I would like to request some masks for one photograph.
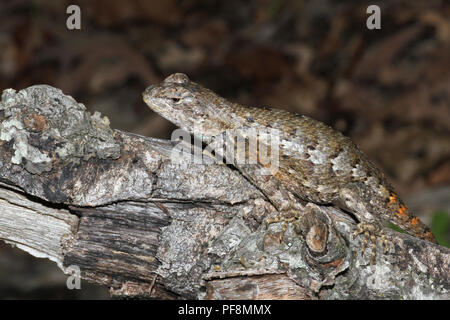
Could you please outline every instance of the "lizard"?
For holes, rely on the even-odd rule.
[[[272,129],[279,133],[279,166],[269,174],[279,187],[287,190],[297,198],[318,204],[335,205],[356,217],[357,223],[353,237],[363,234],[362,255],[367,245],[371,240],[371,265],[375,262],[377,239],[381,240],[387,253],[390,248],[383,229],[384,222],[390,222],[399,227],[412,236],[435,243],[435,238],[430,228],[409,211],[385,176],[351,140],[340,132],[321,122],[306,116],[278,109],[243,106],[229,101],[210,90],[190,80],[186,74],[176,73],[169,76],[160,84],[148,86],[143,93],[144,102],[154,111],[190,134],[207,142],[229,130],[250,129],[263,130]],[[273,188],[269,188],[262,182],[266,180],[258,175],[258,171],[248,170],[249,166],[234,162],[234,166],[270,199],[275,199]],[[281,231],[285,232],[287,222],[291,222],[299,216],[292,212],[293,208],[289,204],[283,207],[275,201],[275,208],[282,213],[278,217],[267,219],[266,223],[286,221]],[[268,165],[262,163],[258,154],[257,164],[263,167]]]

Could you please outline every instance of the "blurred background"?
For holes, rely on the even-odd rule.
[[[450,167],[450,2],[442,0],[388,1],[310,0],[185,1],[169,0],[88,1],[0,0],[0,90],[11,88],[19,90],[35,84],[48,84],[61,89],[86,106],[90,112],[99,111],[110,119],[112,128],[160,138],[169,138],[174,127],[146,107],[140,94],[148,85],[159,82],[171,73],[180,72],[188,74],[191,79],[233,101],[252,106],[271,106],[307,115],[324,122],[350,136],[387,175],[408,206],[427,223],[431,225],[440,243],[449,247]],[[65,285],[65,277],[53,263],[35,258],[0,241],[0,298],[108,298],[108,290],[82,282],[82,290],[69,291]],[[370,30],[366,27],[367,7],[375,3],[381,8],[381,30]],[[81,30],[68,30],[66,9],[73,3],[81,8]]]

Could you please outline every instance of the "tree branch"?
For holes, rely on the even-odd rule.
[[[261,193],[235,170],[220,163],[196,164],[186,157],[180,165],[171,161],[173,143],[109,129],[109,119],[87,113],[83,106],[57,89],[47,86],[34,86],[17,92],[11,89],[4,91],[0,108],[0,238],[36,256],[50,258],[66,273],[73,264],[80,268],[82,279],[109,286],[113,295],[130,297],[224,299],[358,299],[362,298],[409,299],[448,299],[450,287],[450,249],[386,229],[391,248],[387,255],[378,250],[376,264],[370,266],[370,249],[361,257],[361,239],[350,237],[356,225],[350,216],[334,207],[300,203],[301,218],[299,224],[289,226],[280,243],[281,222],[265,227],[264,218],[278,213]]]

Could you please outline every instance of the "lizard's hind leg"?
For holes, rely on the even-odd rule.
[[[364,238],[361,250],[361,255],[364,255],[365,250],[369,241],[371,242],[371,254],[370,263],[372,266],[375,262],[377,246],[377,239],[385,248],[385,254],[389,252],[390,246],[389,248],[389,243],[383,230],[378,225],[370,223],[359,223],[356,229],[353,234],[353,240],[357,235],[363,234]]]
[[[370,263],[372,266],[375,262],[377,245],[379,241],[384,245],[386,254],[389,251],[389,245],[382,225],[382,221],[378,215],[371,213],[377,208],[373,208],[370,204],[371,198],[378,199],[377,195],[373,193],[369,186],[363,183],[351,183],[340,189],[338,198],[336,201],[339,207],[352,214],[359,222],[353,234],[353,239],[360,235],[364,236],[360,254],[364,255],[365,250],[370,240],[371,243],[371,254]]]

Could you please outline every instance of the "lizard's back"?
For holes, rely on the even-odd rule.
[[[279,158],[279,165],[274,175],[287,189],[300,198],[312,202],[324,204],[336,204],[356,215],[360,220],[370,222],[390,221],[414,236],[436,242],[428,226],[423,223],[408,210],[384,175],[348,137],[319,121],[300,115],[277,109],[247,107],[234,104],[234,111],[245,120],[247,126],[262,130],[267,128],[276,129],[280,133]],[[366,211],[361,213],[361,207]]]

